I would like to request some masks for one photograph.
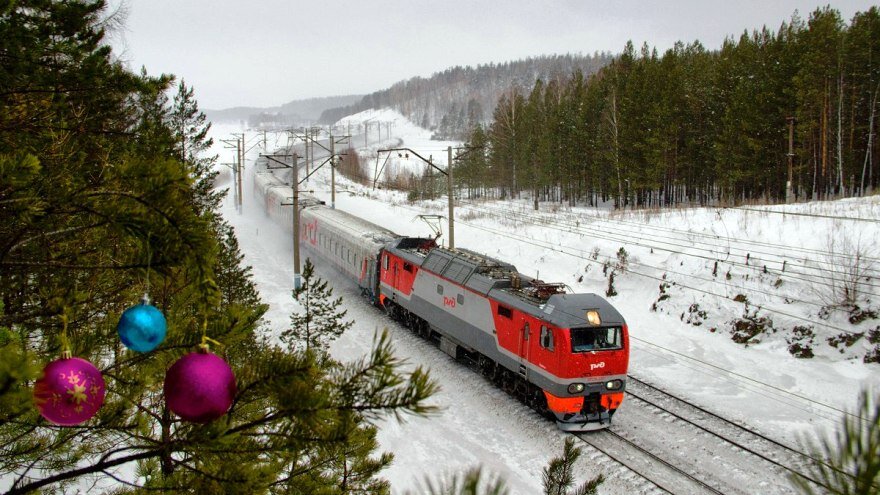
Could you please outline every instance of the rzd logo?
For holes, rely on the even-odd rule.
[[[454,308],[456,305],[456,300],[453,298],[444,296],[443,300],[443,304],[444,306]]]
[[[301,240],[306,241],[313,245],[317,245],[317,218],[311,222],[307,222],[301,225]]]
[[[592,371],[596,369],[601,369],[605,367],[605,362],[600,362],[598,363],[590,364],[590,370]]]

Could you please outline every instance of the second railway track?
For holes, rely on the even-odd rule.
[[[675,494],[782,494],[795,493],[790,477],[794,475],[806,478],[820,488],[826,487],[810,475],[810,465],[824,461],[699,406],[630,375],[627,393],[629,404],[615,418],[615,423],[606,431],[577,435],[580,439],[611,459],[637,474],[664,492]]]

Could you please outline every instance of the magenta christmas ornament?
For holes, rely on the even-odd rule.
[[[149,304],[149,298],[145,295],[141,303],[125,310],[120,318],[117,328],[119,336],[125,346],[137,352],[148,352],[153,350],[164,340],[167,330],[166,319],[160,310]]]
[[[105,383],[100,371],[88,361],[80,358],[73,357],[59,359],[51,362],[44,368],[43,375],[36,383],[34,389],[34,400],[41,415],[50,422],[60,425],[68,426],[80,424],[93,417],[103,404],[105,393]]]
[[[237,390],[234,375],[230,366],[218,356],[203,349],[184,356],[174,363],[167,371],[164,384],[164,391],[166,402],[170,410],[186,421],[198,423],[208,423],[220,417],[227,412],[231,405]]]

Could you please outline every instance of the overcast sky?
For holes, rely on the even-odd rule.
[[[775,30],[797,10],[805,20],[816,7],[829,3],[816,0],[694,0],[679,1],[643,0],[562,0],[556,1],[526,0],[346,0],[253,0],[111,0],[111,8],[122,3],[126,14],[125,27],[111,38],[114,50],[134,71],[145,65],[149,74],[173,73],[194,87],[202,109],[218,109],[236,106],[276,106],[295,99],[374,92],[413,76],[427,76],[450,67],[509,61],[543,54],[568,53],[619,52],[629,39],[639,46],[645,41],[663,51],[677,41],[700,40],[708,49],[718,48],[725,37],[765,26]],[[856,12],[869,9],[872,1],[848,0],[830,3],[848,22]]]

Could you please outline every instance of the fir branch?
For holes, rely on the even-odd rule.
[[[23,484],[19,484],[21,479],[17,480],[13,486],[5,495],[17,495],[36,490],[43,487],[89,474],[100,472],[112,467],[132,462],[161,456],[163,449],[154,449],[143,452],[111,460],[107,460],[88,466],[64,472],[58,473],[49,477]]]

